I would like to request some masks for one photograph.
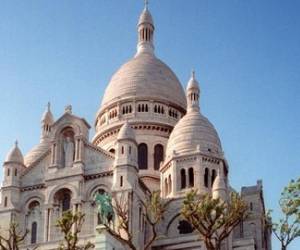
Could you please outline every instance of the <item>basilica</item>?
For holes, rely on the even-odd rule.
[[[107,234],[97,231],[99,220],[94,200],[96,193],[126,193],[130,228],[136,248],[142,250],[151,233],[144,218],[143,199],[154,190],[159,190],[163,199],[173,199],[159,229],[159,237],[154,243],[151,249],[172,250],[187,250],[206,249],[197,234],[180,215],[182,200],[191,189],[196,189],[201,193],[210,193],[215,197],[225,199],[235,189],[230,184],[228,177],[229,170],[234,172],[227,163],[218,134],[212,123],[205,117],[199,104],[201,93],[199,83],[193,71],[185,90],[173,71],[156,56],[154,49],[154,39],[155,25],[147,4],[139,17],[137,28],[138,41],[136,54],[113,74],[107,86],[94,122],[95,134],[90,138],[91,125],[83,118],[76,116],[71,106],[67,106],[60,117],[54,119],[49,103],[41,119],[41,132],[40,141],[24,156],[16,142],[3,163],[3,177],[1,191],[0,218],[0,231],[5,234],[11,221],[16,221],[22,230],[30,229],[21,249],[40,249],[47,250],[56,249],[63,236],[55,225],[58,218],[67,210],[80,211],[86,215],[80,237],[81,242],[91,241],[96,245],[96,249],[121,250],[127,249],[121,242]],[[265,211],[262,180],[252,186],[242,187],[240,194],[248,204],[250,216],[239,224],[223,245],[223,250],[271,250],[271,233],[264,220]]]

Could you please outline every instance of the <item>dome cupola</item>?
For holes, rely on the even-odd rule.
[[[176,154],[188,153],[201,150],[200,151],[204,153],[217,155],[222,156],[222,149],[220,140],[218,135],[214,127],[205,116],[201,114],[199,106],[199,100],[200,92],[199,85],[195,77],[194,71],[188,83],[186,93],[188,107],[186,115],[177,123],[172,132],[170,136],[168,141],[166,154],[167,158],[169,158]]]
[[[16,141],[14,146],[7,155],[5,161],[6,163],[11,162],[22,164],[24,164],[24,159],[22,154],[18,146],[18,142]]]
[[[199,111],[199,103],[200,91],[199,84],[196,79],[195,76],[195,72],[193,69],[191,77],[187,85],[186,95],[187,101],[187,106],[188,112],[191,111]]]
[[[127,131],[130,126],[134,133],[137,146],[137,159],[140,176],[151,190],[155,190],[159,188],[159,164],[164,158],[168,138],[173,128],[178,121],[186,113],[186,99],[183,87],[172,69],[162,61],[155,56],[154,51],[154,22],[146,1],[145,6],[139,18],[137,26],[137,33],[138,37],[137,46],[137,51],[133,57],[123,65],[113,74],[105,91],[103,96],[101,105],[96,115],[95,127],[96,133],[92,141],[96,145],[108,151],[112,150],[117,152],[116,145],[124,142],[133,143],[133,140],[124,140],[120,141],[120,138],[126,138],[132,135]],[[121,127],[127,120],[131,124]],[[126,145],[123,146],[125,151]]]
[[[151,14],[149,10],[148,9],[148,3],[149,2],[145,1],[145,6],[143,11],[140,16],[138,24],[138,37],[137,54],[142,53],[151,53],[151,55],[154,51],[153,41],[154,31],[155,29],[153,19]]]

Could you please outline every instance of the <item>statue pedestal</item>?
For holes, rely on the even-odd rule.
[[[106,229],[104,225],[98,225],[96,228],[95,248],[95,250],[125,250],[126,248],[118,241],[109,234]]]

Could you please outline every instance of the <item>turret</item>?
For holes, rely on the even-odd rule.
[[[4,169],[4,177],[3,186],[19,186],[19,178],[20,174],[24,167],[24,159],[22,154],[18,146],[18,142],[16,141],[14,146],[7,155],[3,165]]]
[[[221,162],[219,167],[217,176],[215,179],[213,183],[212,190],[212,197],[215,199],[219,198],[223,201],[227,201],[227,192],[226,181],[224,173],[224,167],[222,162]]]
[[[41,121],[41,130],[42,128],[41,137],[41,142],[42,142],[49,139],[51,131],[51,127],[54,122],[54,120],[50,107],[50,103],[48,103],[47,107],[44,113],[43,114]]]
[[[137,152],[137,145],[134,132],[127,120],[121,128],[117,137],[116,148],[116,157],[114,165],[114,171],[113,188],[114,190],[135,188],[134,187],[138,179],[138,175]]]
[[[145,1],[145,6],[143,11],[140,16],[138,24],[138,37],[137,54],[142,53],[148,53],[152,54],[154,51],[153,38],[155,29],[154,24],[151,13],[148,9],[148,1]]]
[[[25,167],[24,164],[24,159],[22,154],[18,146],[18,142],[16,141],[14,146],[7,155],[3,165],[4,177],[1,190],[2,202],[2,206],[5,207],[13,207],[15,203],[16,205],[18,202],[19,197],[20,177]]]

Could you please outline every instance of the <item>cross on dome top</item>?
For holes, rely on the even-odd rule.
[[[144,0],[144,3],[145,9],[148,9],[149,1],[148,0]]]

